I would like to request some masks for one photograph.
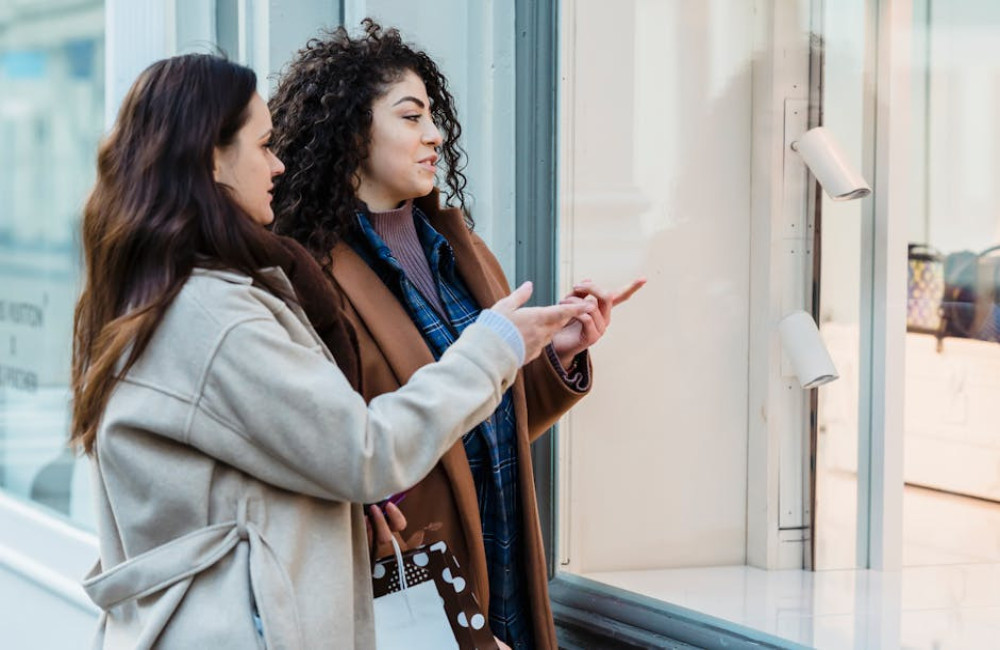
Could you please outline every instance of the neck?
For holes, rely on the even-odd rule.
[[[382,212],[392,210],[398,208],[408,200],[384,194],[378,191],[362,177],[359,179],[356,191],[357,198],[364,202],[368,208],[370,212]]]
[[[369,205],[369,219],[378,234],[391,245],[398,242],[402,239],[416,239],[416,232],[413,220],[412,201],[407,200],[400,206],[392,209],[378,211],[373,209]]]
[[[389,199],[380,200],[378,199],[366,199],[363,197],[359,197],[365,204],[371,213],[377,213],[391,211],[399,208],[405,205],[406,201],[396,201]]]

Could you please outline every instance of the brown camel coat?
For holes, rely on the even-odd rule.
[[[362,371],[362,394],[368,399],[396,389],[418,369],[435,359],[401,303],[351,247],[341,241],[332,252],[332,274],[346,300],[345,312],[357,331]],[[585,394],[568,387],[544,354],[524,367],[512,388],[517,423],[519,491],[521,501],[524,559],[536,647],[540,650],[556,650],[557,646],[548,590],[548,578],[537,508],[529,445]],[[400,506],[409,523],[404,538],[419,530],[427,530],[425,541],[446,540],[466,573],[484,610],[488,609],[487,570],[476,491],[463,444],[460,440],[448,451],[425,479],[409,492]],[[486,308],[511,291],[498,262],[482,240],[467,228],[459,209],[438,209],[438,193],[434,192],[415,203],[453,248],[457,270],[477,302]]]

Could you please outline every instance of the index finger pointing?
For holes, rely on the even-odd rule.
[[[620,304],[626,301],[647,282],[647,278],[641,277],[635,280],[629,285],[618,292],[613,297],[613,304],[616,305]]]

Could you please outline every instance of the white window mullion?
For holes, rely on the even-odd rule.
[[[873,238],[871,313],[871,383],[866,398],[871,400],[870,427],[868,445],[859,445],[859,454],[867,453],[869,484],[868,504],[867,567],[880,570],[899,570],[902,563],[903,452],[905,379],[906,254],[909,195],[911,77],[898,71],[909,69],[912,53],[912,0],[886,0],[877,3],[877,101],[875,109],[875,172]]]
[[[121,101],[140,72],[153,62],[170,55],[172,46],[177,40],[173,34],[175,23],[170,20],[173,1],[157,0],[106,0],[106,52],[105,125],[109,128],[113,123]]]

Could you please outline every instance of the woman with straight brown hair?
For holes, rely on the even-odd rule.
[[[85,286],[75,311],[72,442],[91,456],[94,468],[100,559],[83,586],[103,612],[97,643],[101,648],[374,648],[371,583],[364,517],[360,504],[417,482],[468,427],[494,409],[522,363],[535,357],[557,329],[585,310],[578,306],[520,308],[532,292],[527,284],[494,305],[444,356],[397,391],[367,405],[344,376],[306,316],[283,270],[273,265],[276,237],[262,227],[272,221],[271,188],[284,166],[270,150],[271,120],[252,71],[214,56],[188,55],[156,62],[141,74],[122,104],[115,127],[99,149],[97,183],[86,205],[83,223]]]

